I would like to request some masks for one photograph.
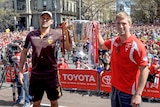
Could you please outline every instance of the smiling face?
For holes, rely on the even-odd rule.
[[[47,28],[51,26],[52,23],[53,25],[53,19],[49,16],[51,15],[45,14],[43,14],[40,18],[39,22],[40,20],[40,27],[43,28]]]
[[[116,23],[117,30],[119,34],[123,36],[124,35],[125,35],[130,32],[131,25],[129,23],[127,18],[117,18]]]
[[[130,34],[131,23],[131,19],[129,15],[128,14],[124,12],[121,12],[117,14],[116,19],[116,27],[118,32],[120,36],[124,36],[128,34]]]

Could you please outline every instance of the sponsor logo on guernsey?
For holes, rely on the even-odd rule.
[[[48,43],[51,44],[53,43],[53,39],[52,36],[49,36],[48,39]]]

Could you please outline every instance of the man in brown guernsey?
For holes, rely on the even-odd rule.
[[[24,63],[26,59],[27,53],[30,46],[32,47],[32,68],[30,82],[29,88],[30,94],[33,98],[33,107],[40,107],[40,105],[44,92],[45,91],[49,100],[50,100],[51,106],[52,107],[58,107],[58,97],[59,99],[62,94],[61,89],[59,82],[57,70],[58,70],[57,65],[57,57],[56,53],[57,43],[58,42],[62,40],[62,34],[61,30],[55,30],[51,28],[51,24],[52,25],[54,21],[52,18],[52,13],[48,11],[43,11],[40,16],[39,23],[40,21],[40,27],[38,30],[32,31],[27,35],[22,53],[21,52],[20,67],[19,80],[23,85],[23,75],[22,70]]]

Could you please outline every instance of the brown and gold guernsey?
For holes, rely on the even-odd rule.
[[[44,79],[50,81],[50,77],[56,77],[54,78],[55,83],[50,83],[57,86],[58,85],[57,80],[58,79],[57,74],[57,58],[55,52],[56,50],[57,52],[56,45],[57,43],[55,42],[61,41],[62,37],[62,33],[61,30],[57,30],[51,29],[49,33],[43,36],[45,37],[41,38],[41,34],[40,30],[36,30],[31,32],[27,35],[25,43],[24,48],[32,47],[32,71],[31,71],[33,78],[42,79]]]

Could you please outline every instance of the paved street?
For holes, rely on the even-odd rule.
[[[58,107],[111,107],[110,103],[110,99],[106,97],[101,98],[103,97],[98,96],[92,92],[93,94],[90,96],[89,97],[86,93],[82,92],[72,92],[64,90],[63,91],[63,95],[59,100],[59,104],[60,106]],[[13,107],[11,106],[13,102],[12,101],[12,89],[8,83],[4,83],[1,89],[0,90],[0,107]],[[143,102],[143,107],[160,107],[160,103],[147,103]],[[47,99],[46,94],[43,98],[42,103],[43,106],[41,107],[49,107],[49,101]],[[18,106],[13,106],[16,107],[21,107],[22,105],[22,104]]]

